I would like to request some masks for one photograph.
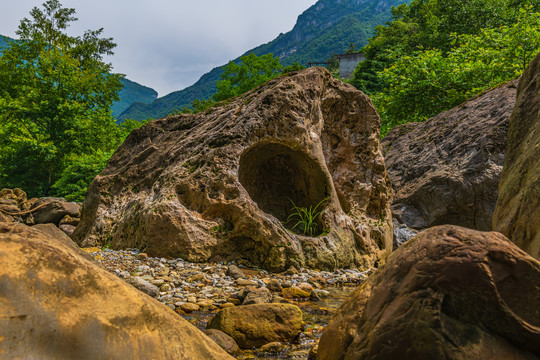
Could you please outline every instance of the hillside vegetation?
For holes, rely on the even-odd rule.
[[[359,89],[370,95],[382,119],[382,134],[396,125],[413,121],[422,121],[454,106],[483,91],[519,76],[540,49],[540,5],[537,1],[519,0],[472,0],[465,2],[458,0],[414,0],[409,5],[403,4],[393,10],[393,21],[375,29],[375,34],[363,50],[366,60],[358,66],[350,82]]]
[[[121,82],[123,86],[119,93],[120,100],[114,102],[111,109],[114,117],[118,118],[120,114],[124,111],[131,105],[135,103],[141,103],[145,104],[150,103],[156,99],[158,95],[157,91],[151,88],[147,87],[125,78],[122,78]]]
[[[251,53],[259,56],[271,53],[279,57],[282,65],[287,66],[296,62],[302,65],[307,65],[310,61],[317,62],[324,62],[334,54],[346,52],[352,42],[358,49],[367,44],[368,39],[373,33],[373,28],[391,19],[391,7],[404,3],[404,0],[320,0],[299,16],[297,22],[292,30],[279,36],[270,42],[250,50],[232,61],[239,63],[240,57]],[[196,99],[203,100],[211,97],[216,91],[216,84],[223,71],[223,65],[204,75],[192,86],[157,99],[152,104],[134,104],[119,116],[119,120],[130,118],[137,120],[152,118],[159,118],[190,105]]]

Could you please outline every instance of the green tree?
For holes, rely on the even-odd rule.
[[[409,56],[403,56],[390,67],[378,74],[388,86],[384,91],[373,96],[374,102],[383,120],[381,133],[385,133],[392,127],[404,122],[421,121],[453,107],[484,90],[510,80],[521,74],[540,49],[540,14],[528,6],[519,10],[516,22],[509,26],[502,26],[496,29],[483,29],[476,35],[453,35],[449,42],[455,46],[446,53],[439,49],[432,49],[421,51]]]
[[[281,72],[283,74],[300,70],[306,69],[306,67],[302,65],[301,65],[297,62],[283,68]]]
[[[103,61],[103,55],[113,55],[112,50],[115,46],[111,38],[100,38],[103,29],[86,31],[82,36],[74,37],[64,33],[71,22],[76,21],[75,10],[62,7],[58,0],[49,0],[43,4],[43,11],[36,7],[30,11],[31,19],[22,19],[17,33],[20,41],[10,42],[0,58],[0,187],[24,187],[31,196],[40,196],[50,193],[51,187],[74,160],[86,155],[110,153],[118,143],[121,134],[112,117],[110,108],[122,86],[120,82],[121,74],[111,74],[112,66]]]
[[[254,54],[250,54],[241,57],[239,64],[231,61],[224,67],[224,71],[217,83],[217,91],[212,98],[216,101],[220,101],[240,95],[274,78],[280,74],[283,68],[278,58],[273,56],[273,54],[269,54],[258,56]]]
[[[501,26],[514,24],[519,10],[528,0],[431,0],[414,0],[409,4],[403,4],[392,9],[393,20],[385,26],[379,26],[375,28],[375,34],[362,50],[366,60],[359,65],[350,81],[354,86],[368,94],[375,94],[383,89],[388,85],[377,75],[380,71],[391,66],[397,60],[404,56],[408,56],[425,49],[440,49],[445,57],[452,46],[451,40],[452,34],[478,34],[480,30],[486,28],[495,29]]]
[[[97,174],[99,174],[105,167],[114,150],[102,150],[100,149],[90,154],[84,154],[72,155],[72,158],[67,161],[67,165],[63,170],[59,178],[52,186],[52,191],[54,195],[65,197],[69,201],[83,202],[86,193],[87,187]],[[144,121],[138,121],[131,119],[127,119],[118,126],[119,133],[117,143],[121,143],[133,130],[141,127],[147,124],[150,120]]]

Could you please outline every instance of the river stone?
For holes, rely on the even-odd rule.
[[[493,220],[493,227],[507,236],[516,244],[535,258],[540,259],[540,53],[530,64],[522,76],[519,84],[517,100],[511,119],[506,157],[499,187],[499,195]]]
[[[21,224],[0,223],[0,290],[0,333],[2,358],[15,359],[145,359],[233,359],[229,355],[197,329],[165,306],[138,291],[98,265],[82,257],[70,247],[37,230]]]
[[[243,278],[245,275],[241,269],[234,265],[232,265],[227,268],[226,275],[231,277],[236,280],[237,279]]]
[[[289,342],[293,340],[302,329],[302,312],[297,306],[289,304],[257,304],[226,308],[221,310],[212,318],[207,327],[209,329],[217,329],[231,336],[238,344],[243,349],[258,347],[268,343],[277,341],[282,342]]]
[[[266,289],[256,289],[256,290],[248,292],[243,301],[242,304],[243,305],[259,304],[270,303],[272,300],[272,294]]]
[[[392,251],[392,225],[389,205],[391,190],[379,142],[380,119],[368,97],[353,87],[333,78],[327,70],[314,67],[281,76],[245,94],[198,114],[184,114],[156,120],[132,132],[89,186],[80,223],[73,236],[80,245],[91,246],[110,240],[113,248],[138,248],[152,256],[180,257],[191,262],[247,261],[254,266],[281,272],[292,266],[325,269],[353,266],[369,267]],[[293,204],[302,208],[316,207],[321,213],[313,236],[295,233]]]
[[[386,165],[395,193],[392,205],[393,216],[402,224],[415,229],[420,229],[443,224],[452,224],[479,230],[491,230],[493,212],[497,198],[498,183],[504,161],[509,121],[516,97],[517,79],[497,88],[475,97],[452,109],[444,112],[424,122],[404,124],[393,128],[382,141]]]
[[[404,224],[400,224],[396,219],[393,219],[394,230],[393,241],[393,248],[394,250],[413,237],[417,235],[418,232],[408,227]]]
[[[540,263],[520,249],[503,235],[496,232],[482,232],[449,225],[429,228],[398,248],[384,265],[347,298],[326,328],[320,340],[317,360],[336,359],[533,359],[540,356]]]
[[[155,298],[159,297],[159,288],[148,281],[140,277],[136,276],[131,276],[127,281],[127,282],[135,287],[135,288],[152,297]]]
[[[206,335],[228,353],[232,355],[238,353],[240,350],[239,346],[233,338],[221,331],[214,329],[208,329],[203,333]]]

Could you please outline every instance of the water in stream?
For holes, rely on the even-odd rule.
[[[305,323],[304,332],[300,334],[296,344],[283,344],[283,346],[277,346],[266,352],[262,352],[257,349],[249,350],[245,350],[235,356],[236,358],[244,360],[251,359],[280,360],[286,359],[307,360],[309,352],[317,342],[321,335],[324,328],[328,323],[331,317],[355,287],[329,287],[325,288],[330,294],[327,298],[324,298],[319,301],[294,301],[293,303],[301,308],[303,315],[303,319]],[[215,314],[215,312],[195,312],[188,315],[181,315],[200,329],[204,331],[208,322]]]

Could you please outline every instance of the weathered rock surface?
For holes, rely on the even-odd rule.
[[[84,246],[103,245],[108,238],[113,248],[138,248],[152,256],[181,257],[190,261],[248,260],[252,264],[269,269],[282,271],[292,266],[331,269],[356,265],[369,267],[392,249],[392,226],[389,205],[390,187],[378,138],[380,120],[368,97],[352,87],[332,78],[325,69],[312,68],[278,78],[240,97],[199,114],[174,116],[155,121],[133,132],[111,158],[106,168],[89,187],[80,224],[73,235],[77,243]],[[300,207],[314,207],[321,202],[322,215],[317,218],[317,237],[295,233],[291,228],[296,221],[286,221],[293,212],[293,203]]]
[[[217,329],[229,335],[237,342],[240,347],[245,349],[249,348],[258,347],[268,343],[277,341],[282,342],[289,342],[293,340],[302,329],[302,312],[297,306],[289,304],[256,304],[237,307],[231,307],[220,310],[212,319],[208,325],[208,329]]]
[[[394,232],[393,239],[393,248],[394,250],[413,237],[417,235],[418,232],[408,227],[404,224],[400,224],[396,219],[393,219],[393,223],[394,227],[393,232]]]
[[[51,223],[45,224],[39,224],[32,226],[32,229],[37,230],[41,232],[48,237],[54,238],[56,242],[59,242],[66,246],[70,247],[72,249],[79,255],[91,261],[94,261],[93,257],[89,253],[84,251],[80,249],[76,243],[64,232],[55,225]]]
[[[40,224],[47,224],[51,223],[62,230],[66,235],[71,236],[80,220],[78,217],[80,212],[80,207],[77,203],[67,202],[62,198],[53,198],[47,197],[38,199],[38,198],[27,199],[27,194],[19,188],[13,189],[2,189],[0,192],[0,222],[17,222],[29,225]]]
[[[424,231],[396,250],[385,265],[372,275],[344,302],[325,330],[320,340],[316,359],[536,359],[540,354],[540,263],[517,247],[501,234],[494,232],[486,233],[454,226],[439,226]]]
[[[233,359],[193,326],[163,305],[140,292],[92,262],[81,257],[71,248],[41,232],[21,224],[0,223],[0,308],[0,348],[3,359],[209,359]]]
[[[540,53],[531,63],[520,80],[516,104],[511,118],[506,157],[499,187],[499,195],[493,220],[493,228],[509,237],[517,245],[536,258],[540,260]]]
[[[34,212],[34,218],[35,224],[52,223],[58,226],[61,220],[67,215],[73,218],[79,218],[80,206],[73,202],[68,202],[62,198],[44,197],[35,202],[34,208],[41,207]]]
[[[221,331],[214,329],[209,329],[203,332],[206,335],[228,353],[232,355],[240,351],[240,349],[238,345],[234,339]]]
[[[505,85],[478,96],[453,109],[442,113],[422,123],[410,123],[393,128],[382,142],[386,165],[395,192],[392,207],[395,218],[409,227],[419,229],[444,224],[452,224],[480,230],[490,230],[493,212],[497,198],[498,183],[504,160],[509,120],[516,98],[517,79]]]

